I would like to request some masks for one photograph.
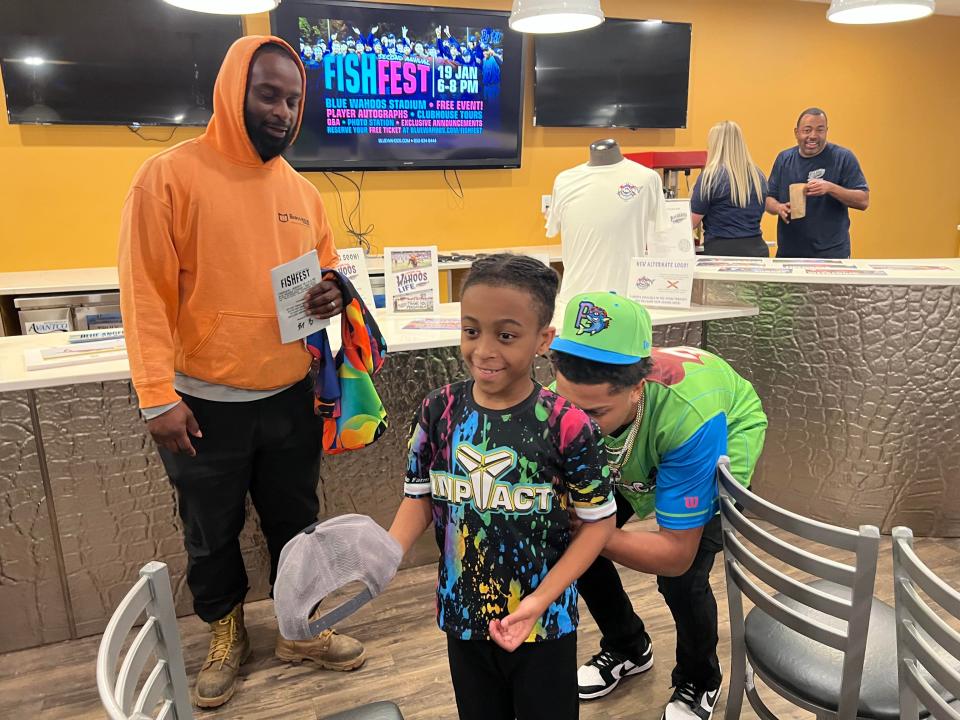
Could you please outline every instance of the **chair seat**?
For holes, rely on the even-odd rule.
[[[325,720],[403,720],[403,716],[395,703],[384,701],[372,703],[328,716]]]
[[[779,623],[762,611],[755,608],[748,613],[745,622],[745,644],[752,664],[762,676],[766,676],[789,692],[812,704],[835,711],[839,702],[843,653],[806,637]],[[896,628],[895,612],[891,606],[875,598],[872,603],[858,712],[858,717],[880,720],[898,720],[900,716],[898,694]],[[784,605],[828,626],[845,631],[846,624],[838,619],[811,609],[779,593],[776,598]],[[825,580],[816,580],[808,585],[834,596],[849,599],[850,589]],[[953,699],[939,684],[933,683],[945,698]]]

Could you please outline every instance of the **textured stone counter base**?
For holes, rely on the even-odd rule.
[[[0,394],[0,498],[5,499],[0,518],[0,602],[6,621],[0,624],[0,652],[99,633],[145,562],[153,559],[168,563],[179,615],[192,613],[192,598],[184,580],[186,561],[173,491],[137,408],[137,399],[128,381],[111,381]],[[458,346],[391,354],[376,384],[389,413],[390,428],[371,448],[323,459],[319,489],[321,518],[358,511],[388,527],[401,500],[409,425],[427,391],[465,377]],[[240,540],[251,584],[249,600],[268,597],[269,558],[248,500],[248,518]],[[701,323],[655,327],[656,343],[699,345]],[[436,562],[437,548],[432,530],[425,533],[406,561],[406,565]],[[547,361],[539,360],[538,376],[543,382],[551,379]],[[40,435],[37,439],[31,412],[31,393],[39,419]]]
[[[887,533],[896,525],[908,525],[919,535],[960,537],[960,286],[834,285],[720,282],[706,282],[707,302],[730,304],[740,301],[760,307],[756,317],[714,321],[706,325],[704,347],[726,358],[740,373],[754,382],[769,418],[769,430],[753,485],[762,496],[806,516],[852,528],[873,523]]]

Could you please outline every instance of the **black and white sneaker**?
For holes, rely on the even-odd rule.
[[[662,720],[708,720],[712,717],[721,692],[720,688],[708,691],[700,691],[692,683],[683,683],[675,687],[673,694],[662,715]]]
[[[635,661],[624,655],[615,652],[604,650],[594,656],[577,670],[579,700],[588,700],[602,697],[613,691],[624,677],[641,673],[650,669],[653,664],[653,652],[652,643],[648,641],[646,647],[640,658]]]

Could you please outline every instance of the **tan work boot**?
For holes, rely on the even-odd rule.
[[[198,707],[205,708],[217,707],[227,702],[235,692],[239,668],[249,657],[251,653],[250,641],[244,625],[242,604],[238,604],[226,617],[209,624],[213,634],[207,657],[197,677],[193,701]]]
[[[335,630],[326,629],[313,639],[304,641],[287,640],[278,634],[275,653],[278,658],[290,662],[299,663],[305,660],[311,660],[323,668],[332,670],[347,671],[360,667],[365,662],[365,651],[361,643],[350,637],[338,634]]]

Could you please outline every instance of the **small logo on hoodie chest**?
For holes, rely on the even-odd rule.
[[[280,223],[294,222],[309,227],[311,223],[309,219],[293,213],[284,213],[278,212],[278,219]]]

